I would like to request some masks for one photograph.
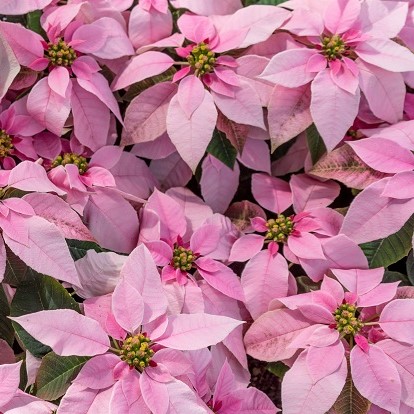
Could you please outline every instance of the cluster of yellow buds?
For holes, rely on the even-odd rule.
[[[150,361],[154,354],[154,352],[151,348],[151,341],[145,334],[141,333],[134,336],[128,337],[123,343],[120,352],[120,356],[121,360],[125,361],[128,365],[137,369],[141,371],[150,365]]]
[[[346,303],[339,306],[333,314],[336,322],[336,327],[337,331],[346,335],[355,335],[361,330],[364,325],[360,319],[356,317],[356,309],[355,305]]]
[[[216,60],[214,52],[210,50],[209,46],[203,42],[202,42],[195,46],[194,46],[191,52],[187,57],[187,60],[192,68],[194,68],[196,76],[200,76],[212,71]]]
[[[288,236],[292,233],[294,226],[293,219],[292,215],[287,217],[282,214],[279,214],[276,219],[269,219],[266,224],[266,226],[268,229],[265,238],[276,242],[286,243]]]
[[[187,271],[191,270],[193,262],[196,258],[195,255],[192,250],[184,248],[185,247],[175,245],[173,251],[173,253],[172,266],[177,269],[181,269],[183,271]]]
[[[74,153],[64,153],[63,155],[59,155],[52,163],[52,168],[56,167],[60,165],[64,166],[68,164],[73,164],[77,166],[79,170],[79,174],[83,174],[87,171],[88,167],[88,163],[85,157],[78,155]]]
[[[336,34],[329,37],[328,36],[322,37],[322,47],[323,53],[328,60],[333,60],[341,58],[346,51],[346,44],[339,35]]]
[[[59,37],[56,43],[48,42],[48,48],[45,52],[46,56],[50,61],[53,65],[58,66],[67,66],[65,67],[71,66],[77,57],[75,50],[71,47],[64,41]]]
[[[3,158],[8,156],[12,150],[13,149],[12,138],[9,134],[7,134],[2,128],[0,131],[0,158]]]

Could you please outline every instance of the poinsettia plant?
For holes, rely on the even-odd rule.
[[[0,1],[0,362],[0,414],[177,414],[274,414],[281,411],[287,414],[414,414],[414,190],[414,3],[410,0],[67,0]]]

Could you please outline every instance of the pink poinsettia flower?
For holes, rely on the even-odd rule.
[[[167,113],[162,115],[166,118],[166,131],[181,157],[194,172],[212,137],[213,131],[218,119],[218,110],[229,120],[265,130],[261,98],[246,75],[237,73],[239,64],[235,58],[230,55],[230,51],[243,48],[267,39],[289,17],[289,11],[280,8],[263,6],[250,6],[230,16],[226,16],[216,21],[211,18],[186,14],[180,17],[178,24],[181,34],[190,42],[189,46],[176,48],[176,54],[185,60],[177,62],[168,55],[157,51],[147,51],[134,57],[123,71],[119,73],[112,86],[115,91],[128,86],[133,83],[161,73],[175,65],[184,66],[174,75],[173,82],[179,82],[178,88],[155,85],[151,90],[152,101],[169,102]],[[129,122],[126,135],[136,133],[130,129],[137,129]],[[166,47],[170,45],[159,44],[158,47]]]
[[[1,166],[5,169],[12,169],[16,164],[14,157],[23,160],[35,160],[38,158],[33,143],[32,136],[42,131],[44,127],[34,120],[28,113],[26,109],[27,98],[24,98],[14,103],[0,114],[0,160]]]
[[[326,207],[339,195],[339,186],[333,182],[320,182],[306,175],[293,175],[289,184],[280,179],[263,174],[253,174],[252,179],[252,193],[261,206],[272,212],[277,213],[277,217],[266,220],[262,217],[256,217],[251,220],[253,229],[260,233],[266,232],[265,237],[254,234],[248,234],[241,237],[233,246],[230,260],[245,261],[261,250],[264,242],[272,244],[282,243],[285,256],[291,261],[296,262],[301,259],[326,259],[321,244],[321,237],[332,236],[338,234],[342,219],[341,215]],[[291,205],[296,214],[290,215],[283,214]],[[275,244],[276,252],[279,246]],[[314,233],[319,234],[318,238]]]
[[[173,394],[176,389],[187,395],[185,403],[194,408],[195,413],[203,413],[193,391],[186,385],[175,378],[190,371],[190,365],[180,350],[194,350],[204,348],[222,341],[229,333],[243,322],[231,318],[200,313],[196,314],[167,315],[167,299],[164,293],[157,268],[148,250],[142,245],[134,250],[128,258],[121,271],[121,278],[112,295],[112,302],[104,329],[98,321],[70,310],[43,311],[13,318],[14,321],[22,325],[33,337],[50,346],[59,355],[81,355],[93,357],[84,366],[62,402],[61,413],[69,412],[65,400],[69,401],[73,394],[96,392],[111,387],[110,412],[125,412],[121,407],[133,408],[144,412],[165,413],[176,400]],[[77,409],[79,413],[88,412],[91,401],[88,408]],[[108,336],[108,330],[111,334],[113,347]],[[47,330],[41,326],[45,323],[49,326]],[[96,376],[97,369],[103,374]],[[102,308],[96,312],[104,312]],[[126,387],[130,391],[125,394]]]
[[[205,222],[194,231],[191,236],[187,236],[187,223],[182,209],[175,201],[157,191],[149,199],[144,214],[152,218],[153,228],[158,226],[159,230],[151,235],[152,230],[145,228],[145,217],[143,228],[141,232],[141,239],[146,238],[144,242],[152,254],[158,266],[162,266],[161,278],[164,282],[175,281],[180,285],[185,285],[189,282],[196,286],[196,277],[192,273],[197,269],[197,275],[204,279],[207,283],[224,294],[235,299],[243,301],[244,297],[239,278],[231,269],[219,261],[214,259],[219,257],[220,253],[215,254],[219,248],[219,241],[222,231],[220,224]]]
[[[355,385],[361,394],[375,404],[392,412],[398,412],[402,392],[400,378],[392,360],[382,351],[378,340],[385,337],[371,332],[379,326],[386,331],[390,338],[410,344],[413,338],[411,334],[403,333],[402,329],[413,322],[404,322],[398,311],[412,307],[412,300],[392,300],[396,294],[398,282],[390,284],[382,284],[383,268],[369,270],[350,270],[334,269],[333,273],[341,283],[328,277],[324,278],[320,291],[312,292],[275,300],[270,307],[271,310],[256,320],[245,336],[247,352],[254,357],[270,361],[287,359],[293,356],[298,350],[303,349],[284,378],[282,389],[282,401],[284,412],[291,414],[302,412],[304,404],[309,404],[313,395],[326,386],[330,389],[323,400],[315,399],[310,409],[315,413],[326,413],[334,403],[342,390],[347,375],[346,358],[350,349],[351,373]],[[280,347],[280,340],[287,341],[289,345]],[[380,310],[379,321],[375,309]],[[389,302],[381,312],[382,304]],[[301,390],[310,389],[310,394]]]
[[[93,150],[97,150],[96,142],[108,136],[110,118],[109,109],[122,122],[118,106],[106,80],[99,72],[100,67],[95,58],[113,59],[133,53],[132,47],[121,25],[115,20],[105,17],[89,24],[83,24],[79,21],[73,21],[83,4],[60,6],[54,19],[46,20],[45,28],[50,42],[45,42],[41,36],[19,25],[8,23],[1,23],[0,30],[10,44],[20,64],[39,72],[47,71],[47,76],[36,83],[28,96],[27,107],[30,114],[48,130],[60,136],[71,109],[74,119],[74,128],[79,140]],[[117,48],[109,47],[112,42],[116,44]],[[86,99],[88,103],[88,108],[83,107]]]
[[[383,7],[380,1],[365,2],[342,0],[323,3],[325,7],[319,12],[303,7],[296,7],[292,19],[286,24],[286,29],[303,39],[299,42],[305,46],[284,51],[274,56],[260,78],[288,88],[296,88],[311,82],[311,96],[310,113],[328,149],[331,150],[340,142],[358,114],[361,90],[367,100],[370,108],[375,116],[393,124],[402,119],[405,93],[404,80],[400,72],[409,72],[414,70],[414,56],[409,50],[390,39],[395,37],[404,25],[408,9],[397,2],[391,7]],[[338,102],[337,106],[331,106],[332,101]],[[370,16],[374,12],[375,18],[371,21]],[[385,90],[379,85],[387,85]]]

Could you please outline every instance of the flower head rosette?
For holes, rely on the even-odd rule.
[[[173,199],[159,192],[155,191],[149,199],[145,209],[141,231],[141,240],[143,240],[155,259],[157,265],[162,266],[162,281],[175,281],[182,286],[189,282],[195,286],[197,285],[197,275],[203,279],[215,289],[232,298],[243,301],[244,297],[239,278],[231,269],[219,261],[223,253],[219,240],[225,235],[219,223],[206,221],[188,235],[186,218],[180,205]],[[146,227],[146,221],[152,224],[151,228]],[[154,234],[154,228],[158,227],[158,231]],[[196,269],[198,274],[193,274]]]
[[[355,386],[362,396],[382,408],[397,413],[402,399],[407,404],[413,404],[403,389],[414,381],[414,373],[410,371],[410,375],[401,375],[399,366],[404,358],[413,358],[414,354],[409,345],[413,343],[412,334],[402,330],[412,324],[411,318],[403,318],[401,311],[411,309],[414,302],[410,300],[394,300],[398,283],[382,283],[383,268],[368,270],[352,270],[332,269],[333,273],[341,283],[325,276],[321,286],[321,290],[275,300],[270,306],[271,310],[256,320],[246,335],[245,340],[248,353],[257,358],[269,361],[280,360],[287,360],[292,357],[300,350],[284,380],[282,387],[282,402],[284,411],[290,414],[302,412],[304,404],[308,404],[317,393],[325,387],[329,387],[329,392],[324,400],[314,399],[311,408],[314,413],[323,413],[329,410],[342,391],[348,372],[346,358],[350,359],[351,376]],[[407,350],[403,355],[397,356],[398,350]]]
[[[114,90],[122,89],[136,82],[162,73],[174,66],[182,67],[174,74],[173,81],[179,82],[178,88],[168,82],[165,86],[156,85],[151,88],[154,92],[152,101],[169,102],[166,120],[165,129],[180,155],[189,166],[194,171],[203,156],[212,136],[218,117],[218,109],[228,120],[265,130],[262,107],[264,106],[249,77],[238,73],[239,62],[230,53],[267,39],[290,15],[285,9],[263,6],[251,6],[232,15],[216,19],[209,17],[186,14],[180,17],[177,24],[188,45],[176,48],[178,62],[166,53],[155,51],[146,51],[134,57],[121,73],[116,77],[112,86]],[[135,143],[152,140],[146,135],[136,139],[143,126],[133,120],[127,122],[124,143]],[[167,47],[170,45],[159,42],[148,47]],[[147,123],[146,130],[150,130]],[[159,135],[150,138],[156,139]]]
[[[119,413],[120,407],[139,409],[147,413],[149,409],[156,414],[166,412],[169,406],[176,402],[176,394],[182,392],[187,396],[186,403],[197,413],[203,413],[194,393],[187,385],[175,378],[188,372],[191,365],[180,351],[201,349],[222,341],[229,333],[243,322],[226,317],[204,314],[167,315],[167,299],[163,290],[159,273],[149,251],[142,244],[132,252],[121,271],[121,278],[112,295],[112,301],[108,308],[97,306],[94,313],[85,307],[86,311],[98,320],[95,320],[71,310],[59,310],[43,311],[12,318],[39,341],[50,346],[54,352],[62,356],[69,355],[92,356],[76,378],[61,404],[62,413],[68,412],[71,399],[92,393],[95,397],[99,392],[110,388],[111,397],[106,408]],[[97,378],[96,370],[102,373]]]
[[[252,193],[261,206],[277,215],[266,220],[262,216],[251,219],[253,230],[265,235],[248,234],[241,237],[233,246],[230,260],[244,261],[250,258],[262,249],[263,243],[275,245],[276,252],[279,244],[283,244],[283,251],[287,259],[296,263],[302,259],[325,259],[321,243],[321,237],[332,236],[338,234],[340,226],[343,220],[339,213],[326,207],[339,195],[339,186],[333,182],[320,182],[303,174],[292,176],[289,184],[281,179],[263,174],[253,174],[252,179]],[[293,205],[294,214],[289,214],[284,212]]]
[[[407,8],[398,3],[386,7],[381,1],[360,2],[356,0],[334,0],[321,3],[319,10],[313,10],[305,3],[292,3],[295,9],[292,17],[285,27],[291,33],[298,36],[298,42],[302,47],[283,51],[274,56],[260,78],[288,88],[296,88],[311,82],[311,100],[310,109],[312,117],[328,149],[332,150],[343,138],[359,112],[360,91],[363,92],[371,110],[375,116],[393,124],[402,119],[405,93],[404,80],[400,72],[409,72],[414,70],[414,56],[410,50],[391,40],[403,28],[407,14]],[[337,105],[331,105],[332,100]],[[269,113],[269,120],[273,115]]]
[[[49,37],[47,42],[38,34],[19,25],[10,23],[1,23],[0,30],[10,44],[20,64],[41,73],[42,79],[37,82],[28,95],[27,108],[34,119],[50,131],[60,136],[71,110],[74,120],[74,130],[79,140],[94,151],[104,144],[108,135],[111,111],[122,121],[117,102],[111,92],[107,80],[99,73],[101,69],[95,58],[114,59],[133,53],[132,47],[120,23],[109,17],[104,17],[88,24],[84,24],[79,20],[74,20],[80,11],[83,4],[73,4],[59,7],[47,15],[43,22],[43,27]],[[84,100],[89,100],[88,109],[84,105]],[[117,48],[109,46],[113,41]]]

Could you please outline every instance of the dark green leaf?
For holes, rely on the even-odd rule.
[[[26,18],[27,20],[27,28],[43,36],[44,37],[45,33],[40,23],[40,20],[42,13],[40,10],[36,10],[27,14]]]
[[[414,285],[414,258],[413,251],[411,251],[407,258],[406,267],[406,268],[408,279],[411,285]]]
[[[215,130],[212,139],[207,148],[207,152],[212,155],[218,159],[230,168],[233,169],[236,159],[237,155],[237,151],[226,137],[224,133],[216,129]]]
[[[397,233],[392,234],[386,238],[362,244],[360,246],[364,252],[368,260],[370,268],[382,267],[387,267],[405,257],[412,247],[412,239],[414,228],[414,216],[412,216]]]
[[[14,340],[14,331],[10,320],[6,317],[10,315],[10,309],[8,301],[2,285],[0,283],[0,338],[5,340],[11,347]]]
[[[35,273],[36,277],[33,281],[22,284],[17,287],[16,292],[12,301],[10,312],[11,316],[19,316],[44,310],[65,309],[71,309],[80,312],[79,305],[64,288],[60,283],[51,277]],[[23,346],[29,350],[35,357],[41,357],[51,351],[49,347],[42,344],[31,336],[18,324],[13,322],[16,333]]]
[[[410,281],[409,281],[407,276],[399,272],[391,271],[386,270],[384,274],[383,281],[385,283],[400,282],[399,286],[410,286]]]
[[[266,369],[279,378],[282,379],[285,374],[289,369],[289,367],[281,362],[279,361],[277,362],[272,362],[268,364],[267,363]]]
[[[102,248],[96,243],[88,241],[83,241],[71,239],[66,239],[67,245],[68,243],[69,250],[72,256],[73,260],[78,260],[86,255],[87,251],[90,250],[94,250],[99,253],[99,252],[103,252],[108,250]]]
[[[312,163],[315,164],[322,156],[326,151],[326,147],[315,125],[313,124],[306,129],[308,147],[311,155]]]
[[[68,389],[72,380],[76,377],[82,367],[90,358],[88,357],[71,356],[63,357],[51,352],[46,355],[43,359],[36,378],[36,396],[47,401],[54,401],[61,397]]]
[[[313,281],[307,276],[299,276],[295,278],[298,286],[298,293],[306,293],[320,289],[320,284]]]
[[[34,271],[29,267],[18,257],[6,246],[6,253],[7,257],[6,262],[6,268],[4,278],[4,282],[16,287],[23,283],[26,283],[35,279],[36,275]]]

